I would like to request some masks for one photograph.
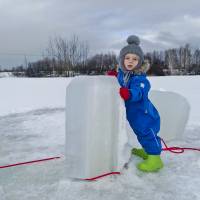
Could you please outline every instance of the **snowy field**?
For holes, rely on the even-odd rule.
[[[163,151],[162,156],[165,166],[160,172],[147,174],[137,170],[135,166],[141,159],[133,157],[128,169],[124,171],[122,175],[118,176],[107,177],[95,182],[86,182],[73,180],[65,178],[64,163],[65,127],[64,121],[65,119],[65,93],[66,87],[72,78],[46,78],[42,79],[16,78],[0,78],[0,166],[14,163],[27,161],[54,156],[61,156],[61,159],[36,164],[0,169],[0,200],[77,200],[96,200],[100,199],[107,200],[111,199],[116,200],[150,200],[154,199],[159,200],[200,200],[200,152],[188,151],[183,154],[173,154]],[[176,92],[184,96],[189,101],[191,108],[190,118],[183,136],[180,140],[172,141],[167,144],[171,146],[193,147],[200,148],[200,110],[199,106],[200,98],[200,76],[175,77],[151,77],[150,79],[153,89],[172,91]]]

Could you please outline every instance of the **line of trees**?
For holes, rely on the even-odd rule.
[[[69,40],[59,37],[55,37],[54,39],[50,39],[48,47],[46,50],[46,56],[44,53],[44,58],[38,61],[34,62],[28,63],[26,68],[19,66],[13,69],[14,74],[17,76],[39,77],[50,76],[62,76],[67,77],[74,76],[80,74],[104,74],[108,69],[113,67],[117,65],[117,60],[116,56],[113,52],[97,54],[93,56],[89,57],[89,47],[88,42],[84,41],[80,41],[78,37],[75,35]]]
[[[178,48],[174,48],[163,51],[155,51],[152,53],[147,53],[146,56],[151,61],[152,67],[159,66],[162,68],[164,74],[173,75],[191,75],[200,74],[200,49],[192,49],[189,44],[185,44],[187,45]]]
[[[87,41],[80,41],[76,35],[72,35],[74,36],[69,40],[60,37],[56,37],[50,40],[43,59],[35,62],[28,63],[27,67],[20,66],[13,69],[14,74],[20,76],[36,77],[55,76],[62,76],[66,77],[73,76],[80,74],[105,74],[106,71],[112,68],[115,68],[117,64],[117,56],[113,52],[97,54],[89,57],[89,46]],[[184,47],[170,49],[163,51],[156,51],[150,52],[145,54],[145,58],[149,60],[151,67],[148,73],[152,75],[181,75],[200,74],[200,49],[192,49],[188,43]]]

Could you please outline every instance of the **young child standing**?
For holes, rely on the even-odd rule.
[[[146,77],[146,67],[144,63],[144,55],[142,50],[139,45],[141,40],[136,36],[132,35],[127,38],[128,45],[121,49],[119,59],[119,69],[117,78],[121,87],[119,92],[121,97],[125,100],[126,116],[129,123],[131,127],[136,135],[138,140],[142,147],[141,149],[133,148],[132,153],[144,159],[144,161],[138,164],[137,168],[142,171],[151,172],[157,171],[163,167],[163,163],[160,157],[161,151],[161,140],[157,135],[160,129],[160,117],[158,112],[154,106],[151,102],[148,97],[148,93],[151,87],[149,82]]]

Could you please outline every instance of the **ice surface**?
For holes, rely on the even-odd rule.
[[[135,165],[142,160],[133,156],[128,169],[124,171],[122,175],[107,177],[95,182],[74,181],[65,177],[64,159],[65,139],[65,111],[64,106],[65,102],[66,86],[71,79],[58,78],[58,79],[47,78],[43,79],[1,78],[0,84],[0,164],[2,165],[61,155],[62,159],[36,164],[3,169],[0,170],[0,199],[3,200],[56,200],[119,200],[123,199],[128,200],[166,200],[170,199],[183,200],[200,200],[200,152],[187,151],[183,154],[178,155],[163,151],[162,156],[165,166],[160,172],[148,174],[137,171]],[[149,77],[153,89],[159,90],[160,87],[167,91],[172,91],[181,94],[189,101],[191,108],[191,112],[188,123],[184,132],[182,139],[178,139],[168,142],[168,146],[200,147],[200,112],[199,108],[200,94],[200,76],[172,76],[168,77]],[[130,129],[129,138],[135,140],[135,136]],[[10,115],[11,109],[20,112]],[[46,106],[54,107],[46,109]],[[25,112],[26,108],[31,111]],[[122,113],[124,108],[120,107]]]
[[[118,138],[120,134],[124,133],[123,122],[125,125],[126,119],[121,120],[124,115],[120,111],[120,105],[121,101],[119,94],[118,95],[119,87],[116,78],[104,76],[80,76],[71,81],[66,90],[66,171],[68,172],[68,176],[75,178],[89,178],[98,176],[107,173],[119,170],[122,166],[119,166],[119,160],[118,151],[119,147],[124,148],[119,143],[124,141]]]

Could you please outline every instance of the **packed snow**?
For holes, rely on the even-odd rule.
[[[64,166],[65,124],[65,91],[72,78],[10,78],[0,78],[0,84],[0,166],[21,162],[55,156],[61,156],[61,159],[54,160],[41,163],[14,167],[10,168],[0,169],[0,199],[3,200],[33,200],[39,199],[52,200],[56,199],[61,200],[73,200],[78,199],[85,200],[102,199],[106,200],[110,199],[119,200],[123,199],[130,200],[136,199],[145,200],[155,199],[160,200],[176,199],[181,200],[200,200],[200,152],[187,151],[183,154],[172,154],[168,152],[163,152],[162,156],[165,166],[162,170],[157,173],[144,173],[137,170],[135,165],[142,160],[136,157],[132,157],[128,168],[123,171],[122,175],[106,177],[94,182],[89,182],[70,179],[67,178]],[[200,148],[200,112],[198,104],[200,100],[200,76],[172,76],[168,77],[149,77],[153,89],[172,91],[176,92],[184,96],[190,104],[191,108],[190,117],[182,138],[178,140],[168,142],[168,146],[174,146],[193,147]]]

